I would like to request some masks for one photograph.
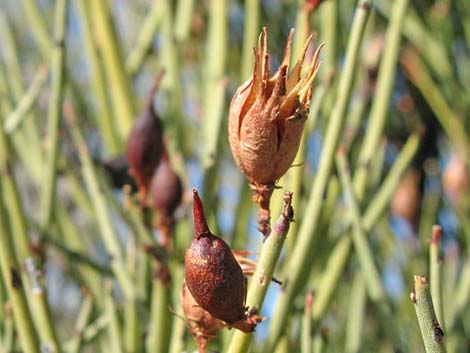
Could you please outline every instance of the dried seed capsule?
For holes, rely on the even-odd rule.
[[[194,238],[186,252],[185,259],[185,277],[186,283],[192,295],[198,304],[212,315],[226,323],[228,327],[234,327],[244,332],[251,332],[262,319],[253,313],[247,313],[244,303],[246,288],[246,280],[243,275],[242,270],[229,247],[224,241],[211,233],[205,219],[202,203],[196,190],[193,190],[194,206]]]
[[[135,121],[127,141],[126,150],[126,155],[129,165],[129,174],[133,176],[139,187],[140,192],[143,202],[146,198],[147,192],[152,176],[162,156],[163,150],[163,124],[153,108],[153,98],[163,74],[163,72],[158,75],[155,81],[147,100],[146,106]]]
[[[195,338],[199,353],[205,353],[210,342],[216,335],[219,329],[223,328],[225,325],[221,320],[217,319],[208,312],[198,305],[194,298],[191,294],[185,282],[183,282],[182,294],[182,306],[188,328],[191,333]]]
[[[302,65],[312,37],[310,36],[298,61],[288,75],[293,30],[290,31],[281,65],[275,74],[270,78],[270,73],[267,31],[263,28],[255,55],[255,62],[253,75],[251,79],[240,86],[236,92],[230,105],[228,130],[230,147],[237,165],[247,177],[255,193],[254,199],[260,206],[260,214],[259,218],[260,230],[266,237],[269,233],[269,201],[276,181],[291,167],[298,150],[309,107],[313,82],[319,67],[318,59],[322,45],[316,50],[306,72],[302,73]]]

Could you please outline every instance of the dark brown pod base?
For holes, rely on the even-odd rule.
[[[196,190],[193,190],[194,206],[194,238],[186,252],[185,261],[185,278],[187,286],[195,300],[198,304],[216,318],[225,322],[229,328],[236,328],[244,332],[254,332],[255,326],[263,319],[254,313],[247,311],[244,305],[246,286],[246,282],[241,268],[228,245],[221,239],[211,233],[206,223],[202,203]]]

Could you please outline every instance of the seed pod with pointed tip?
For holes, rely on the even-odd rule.
[[[262,318],[252,313],[247,314],[244,304],[246,289],[246,280],[243,275],[241,268],[228,245],[221,239],[210,232],[205,219],[202,203],[196,190],[193,190],[194,206],[194,237],[185,255],[185,278],[187,286],[197,303],[215,317],[225,322],[228,327],[234,327],[244,332],[252,332]]]
[[[153,106],[153,97],[158,87],[158,85],[163,75],[162,71],[157,77],[152,88],[147,100],[146,106],[135,121],[127,141],[126,150],[126,155],[129,165],[129,174],[133,176],[138,186],[143,202],[146,198],[148,189],[154,172],[161,159],[164,147],[163,144],[163,125]]]

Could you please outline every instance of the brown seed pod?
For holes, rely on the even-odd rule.
[[[174,221],[173,215],[175,211],[180,204],[182,199],[183,190],[181,181],[178,175],[172,169],[166,154],[165,153],[152,178],[150,188],[151,204],[157,212],[157,221],[156,228],[161,232],[161,245],[168,249],[169,243],[169,239],[172,229]]]
[[[390,209],[392,214],[408,221],[412,225],[416,225],[421,194],[419,188],[420,178],[420,173],[415,169],[409,169],[403,176],[399,183],[392,199]]]
[[[218,331],[225,326],[221,320],[217,319],[208,312],[198,305],[188,288],[185,282],[183,282],[182,295],[182,305],[184,314],[188,328],[191,333],[195,338],[199,353],[205,353],[210,342],[216,335]]]
[[[103,168],[109,178],[111,184],[113,188],[122,189],[126,185],[130,185],[133,191],[137,191],[137,187],[133,178],[129,174],[129,165],[127,159],[124,155],[120,155],[102,163]]]
[[[266,237],[270,232],[269,219],[269,201],[276,181],[291,167],[298,150],[309,107],[313,82],[319,67],[318,60],[322,44],[315,52],[306,72],[302,75],[302,65],[312,37],[308,39],[301,56],[289,74],[290,56],[293,30],[290,31],[281,65],[274,75],[270,76],[267,30],[264,27],[258,42],[258,47],[255,51],[255,60],[254,71],[251,79],[240,86],[236,92],[230,105],[228,130],[230,147],[237,165],[247,177],[255,193],[254,199],[260,206],[260,213],[259,218],[260,230]]]
[[[458,204],[464,197],[470,198],[470,182],[469,167],[465,160],[463,156],[456,153],[452,155],[452,156],[446,166],[442,178],[442,182],[444,190],[446,194],[450,201],[454,204]]]
[[[246,289],[246,280],[243,275],[241,268],[228,245],[221,239],[210,232],[206,222],[202,203],[196,190],[193,190],[194,206],[194,238],[186,252],[185,259],[185,279],[189,290],[198,304],[216,318],[224,321],[229,328],[234,327],[244,332],[252,332],[262,318],[246,310],[244,304]]]
[[[161,159],[164,147],[163,144],[163,124],[153,108],[153,97],[163,76],[163,70],[155,80],[147,100],[146,106],[135,121],[127,141],[126,148],[126,155],[129,165],[129,174],[132,175],[138,185],[143,202],[145,201],[152,176]]]

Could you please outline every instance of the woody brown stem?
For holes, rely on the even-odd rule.
[[[268,237],[271,231],[270,218],[270,201],[272,194],[274,190],[274,183],[266,185],[262,185],[254,183],[250,185],[250,189],[254,191],[253,200],[255,202],[259,205],[258,220],[259,225],[257,229],[262,233],[265,239]]]

